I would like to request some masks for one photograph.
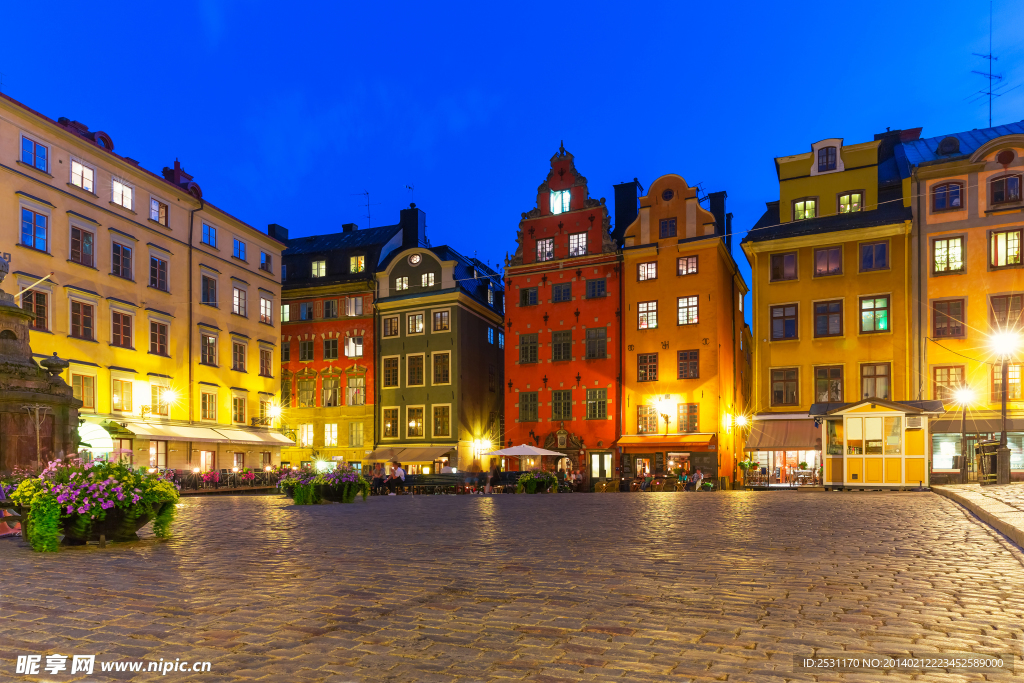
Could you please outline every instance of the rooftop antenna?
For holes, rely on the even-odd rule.
[[[988,96],[989,112],[988,121],[988,125],[991,129],[992,123],[992,100],[993,96],[1001,96],[993,91],[993,80],[1001,81],[1003,77],[1002,75],[993,74],[993,62],[999,58],[992,55],[993,13],[993,5],[992,0],[990,0],[990,19],[989,50],[989,54],[972,53],[973,55],[989,60],[989,65],[988,72],[979,71],[973,70],[972,73],[988,78],[988,87],[987,91],[980,91],[980,94]]]
[[[370,193],[364,190],[362,193],[356,193],[351,196],[365,196],[367,214],[366,215],[368,221],[367,226],[368,230],[372,226],[371,221],[371,212]],[[374,203],[371,205],[379,205],[379,203]]]
[[[705,204],[708,200],[708,195],[703,187],[702,182],[697,182],[695,187],[697,188],[697,196],[699,204]]]
[[[409,190],[410,192],[410,202],[414,204],[414,184],[410,183],[410,184],[405,185],[405,189]]]

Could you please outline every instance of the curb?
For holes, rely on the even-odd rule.
[[[932,491],[962,505],[984,522],[1007,537],[1020,547],[1024,548],[1024,512],[987,497],[982,494],[972,491],[942,486],[932,486]]]

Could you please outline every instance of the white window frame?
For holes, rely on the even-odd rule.
[[[552,189],[550,193],[549,208],[552,215],[556,215],[570,211],[571,193],[569,189],[557,191]]]
[[[266,297],[261,294],[260,299],[260,322],[267,324],[273,325],[273,299]]]
[[[326,277],[326,260],[314,260],[311,265],[311,277],[314,278]]]
[[[448,403],[431,404],[430,423],[431,428],[430,432],[433,438],[451,438],[452,430],[452,404]],[[435,433],[434,430],[435,423],[434,422],[434,408],[448,407],[449,417],[448,434],[443,434]]]
[[[248,318],[248,289],[244,286],[240,286],[236,281],[232,281],[232,295],[231,308],[232,314]],[[238,306],[239,300],[238,294],[241,293],[244,299],[241,313]]]
[[[364,349],[363,336],[361,335],[354,335],[352,336],[346,336],[345,338],[344,350],[346,358],[362,358]],[[351,346],[353,351],[358,350],[358,354],[354,353],[350,354],[350,340],[353,340]],[[356,346],[354,340],[359,338],[358,349]]]
[[[110,202],[120,207],[134,212],[135,208],[135,200],[137,192],[135,185],[120,177],[111,175],[111,195]],[[124,194],[122,190],[121,197],[122,201],[116,201],[116,184],[122,187],[130,189],[130,206],[125,206],[123,202]]]
[[[348,448],[363,448],[366,442],[366,432],[364,423],[359,420],[354,420],[348,423],[349,427],[348,444]],[[359,427],[360,443],[357,444],[353,443],[353,432],[355,427]]]
[[[426,310],[420,310],[418,311],[410,311],[405,314],[405,336],[420,336],[425,335],[428,328]],[[423,317],[423,329],[418,332],[409,332],[408,326],[410,316],[414,316],[419,315]]]
[[[388,389],[398,389],[402,388],[401,373],[402,375],[402,357],[398,355],[381,356],[380,373],[381,389],[385,390]],[[398,383],[393,387],[388,387],[383,384],[385,375],[384,374],[384,361],[394,359],[398,362]]]
[[[87,163],[79,157],[71,156],[69,162],[68,176],[70,185],[80,190],[96,195],[96,188],[97,172],[95,166]],[[92,173],[92,188],[87,190],[84,186],[84,172],[83,175],[83,185],[76,185],[74,182],[74,164],[78,164],[84,169],[89,169]]]
[[[427,374],[430,370],[427,364],[427,355],[425,352],[405,354],[405,368],[406,380],[404,386],[409,388],[424,387],[429,386]],[[421,357],[423,360],[423,383],[416,385],[412,385],[409,381],[409,357]],[[401,360],[400,362],[400,371],[401,369]]]
[[[219,416],[219,393],[217,387],[210,387],[207,385],[200,385],[199,417],[202,422],[216,423]],[[213,396],[214,416],[213,418],[204,418],[202,411],[202,400],[203,395],[209,395]]]
[[[52,175],[53,148],[51,144],[42,141],[42,139],[35,135],[21,130],[16,150],[16,158],[18,162],[29,166],[37,171]],[[22,161],[22,142],[21,138],[27,138],[39,146],[46,148],[47,152],[47,169],[40,169],[33,164]]]
[[[427,287],[434,286],[435,283],[434,272],[426,272],[421,274],[421,287]]]
[[[588,239],[588,233],[584,231],[585,232],[569,233],[569,256],[572,257],[587,255]],[[574,247],[573,243],[574,239],[577,243]]]
[[[169,418],[170,416],[172,406],[168,402],[168,415],[164,416],[156,412],[156,408],[152,403],[152,392],[154,387],[165,391],[170,389],[170,380],[166,378],[151,376],[148,381],[149,385],[149,392],[147,396],[151,412],[150,413],[152,416]]]
[[[154,194],[150,193],[149,214],[148,213],[148,219],[164,227],[169,227],[170,217],[170,202]],[[155,201],[167,207],[167,223],[160,223],[158,217],[153,219],[153,202]]]
[[[338,447],[338,423],[324,423],[324,448],[334,448]]]
[[[382,316],[381,338],[398,338],[402,336],[402,327],[401,329],[402,322],[400,313],[395,315]],[[386,324],[389,319],[396,319],[398,322],[397,328],[399,333],[395,335],[385,335],[384,332]]]
[[[536,261],[542,262],[554,260],[554,237],[549,237],[547,238],[540,238],[536,240]],[[550,244],[550,250],[544,250],[542,246],[545,244]]]
[[[298,426],[297,434],[298,438],[298,446],[302,448],[309,448],[314,446],[315,440],[315,431],[313,423],[303,423]]]
[[[93,380],[93,408],[88,408],[83,406],[78,411],[93,414],[98,412],[98,403],[99,399],[98,384],[98,373],[97,369],[90,366],[79,365],[72,360],[67,372],[67,384],[73,391],[73,376],[78,375],[86,377],[91,377]]]
[[[139,410],[139,406],[141,402],[137,400],[136,384],[134,373],[117,370],[111,370],[109,379],[110,399],[110,411],[120,413],[124,415],[131,415]],[[122,384],[127,383],[131,386],[132,400],[132,404],[130,410],[123,410],[120,408],[115,408],[114,401],[114,380],[121,382]],[[147,397],[147,405],[149,397]]]
[[[345,297],[345,315],[348,317],[355,317],[363,315],[364,307],[363,296],[357,296],[353,297]]]

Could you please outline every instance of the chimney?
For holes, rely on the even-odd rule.
[[[267,234],[280,242],[287,244],[288,240],[288,229],[276,223],[268,224]]]
[[[353,223],[347,223],[342,226],[343,233],[355,232],[358,228],[357,224]]]
[[[732,245],[731,243],[733,231],[732,230],[732,221],[733,215],[731,212],[726,214],[726,226],[725,230],[726,244],[728,249],[731,254],[732,252]]]
[[[402,249],[426,245],[426,234],[425,213],[417,208],[415,203],[410,203],[409,208],[400,210],[400,224],[403,234]]]
[[[173,169],[165,166],[162,170],[163,177],[167,180],[179,186],[185,186],[193,180],[193,176],[185,172],[178,159],[176,158]]]
[[[725,208],[727,193],[724,191],[713,192],[708,194],[709,202],[709,210],[715,218],[716,228],[715,234],[726,237],[726,244],[731,248],[731,237],[729,234]]]
[[[642,190],[639,181],[635,178],[630,182],[613,185],[615,203],[614,212],[615,223],[612,235],[615,242],[620,245],[625,231],[638,215],[639,204],[638,199]]]

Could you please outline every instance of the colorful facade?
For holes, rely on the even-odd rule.
[[[505,446],[530,444],[563,454],[558,462],[505,462],[505,469],[558,466],[565,469],[582,469],[595,481],[621,476],[613,448],[619,433],[621,335],[620,328],[621,268],[616,246],[611,237],[609,213],[604,201],[590,198],[586,179],[575,168],[573,156],[562,147],[551,159],[548,176],[538,189],[536,205],[521,217],[515,254],[507,261],[505,274],[508,300],[505,323],[508,340],[504,355],[506,380],[505,417]]]
[[[1020,334],[1024,276],[1021,237],[1024,227],[1022,180],[1024,176],[1024,121],[1001,126],[905,142],[901,147],[912,169],[911,186],[914,213],[913,262],[914,323],[912,397],[937,400],[946,404],[947,414],[932,425],[931,468],[933,482],[959,481],[960,471],[953,457],[962,454],[961,429],[967,432],[967,452],[972,454],[975,443],[1001,437],[1001,362],[992,342],[999,333]],[[1013,479],[1024,479],[1024,396],[1021,391],[1021,348],[1017,348],[1008,368],[1008,441]]]
[[[737,419],[747,414],[746,396],[742,390],[742,378],[749,375],[749,347],[742,349],[744,326],[742,304],[747,287],[731,255],[724,206],[725,192],[712,197],[721,204],[721,218],[700,206],[697,190],[678,175],[665,175],[654,181],[640,200],[639,217],[624,231],[623,264],[623,422],[619,446],[623,476],[645,473],[662,475],[677,468],[690,472],[700,469],[709,480],[721,478],[732,482],[736,477],[736,453],[742,453],[744,430],[737,426]]]
[[[374,404],[376,395],[374,302],[378,264],[407,241],[415,245],[420,229],[417,210],[404,210],[400,224],[361,230],[354,224],[346,224],[339,233],[288,239],[283,258],[285,273],[282,290],[282,367],[281,422],[296,443],[282,452],[282,462],[295,465],[315,460],[362,462],[374,447]]]
[[[897,150],[901,142],[917,139],[919,130],[883,132],[870,142],[845,145],[841,138],[813,143],[809,152],[775,159],[781,195],[751,229],[742,244],[753,271],[754,374],[753,427],[746,446],[765,485],[820,484],[843,486],[867,484],[893,487],[919,484],[912,461],[924,455],[917,437],[904,438],[903,431],[921,429],[921,419],[899,421],[900,435],[870,434],[870,444],[855,445],[835,431],[823,437],[820,418],[810,415],[868,399],[897,403],[917,398],[911,371],[913,294],[911,290],[912,214],[908,163]],[[842,466],[844,454],[873,455],[885,440],[899,438],[900,452],[884,454],[901,458],[898,477],[891,465],[856,472]],[[927,411],[935,406],[915,407]]]
[[[4,218],[12,275],[22,307],[34,314],[31,344],[37,356],[56,354],[72,363],[63,376],[83,403],[80,412],[93,458],[123,458],[161,468],[206,470],[263,467],[278,462],[280,448],[290,441],[265,423],[279,388],[278,364],[281,243],[210,203],[194,179],[176,162],[157,176],[116,152],[110,135],[64,118],[54,121],[5,96],[0,96],[0,213]]]

